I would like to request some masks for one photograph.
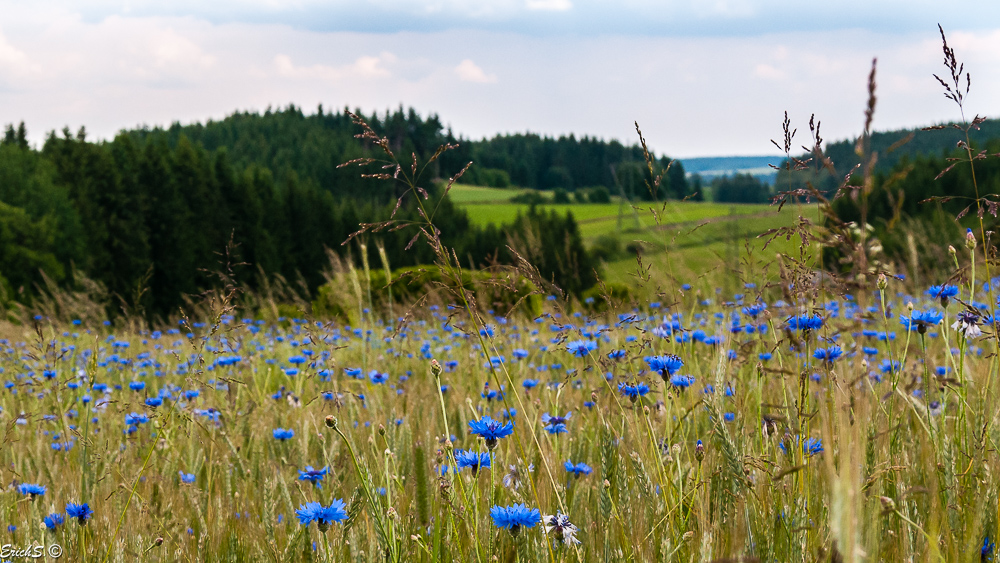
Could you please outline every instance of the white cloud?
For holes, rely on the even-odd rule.
[[[367,78],[387,78],[392,76],[391,72],[382,65],[395,63],[397,59],[395,55],[389,52],[384,52],[377,56],[364,55],[357,58],[353,63],[337,66],[318,64],[307,66],[296,66],[288,54],[279,54],[274,57],[274,65],[279,75],[288,78],[327,81],[335,81],[354,77]]]
[[[390,53],[382,53],[379,57],[369,56],[363,56],[358,58],[351,66],[351,70],[361,76],[369,78],[390,76],[390,72],[381,66],[384,63],[390,64],[396,61],[396,57]]]
[[[170,27],[147,38],[147,46],[153,63],[157,68],[168,69],[175,67],[197,68],[206,69],[211,68],[215,62],[216,58],[209,54],[204,53],[200,46],[189,38],[179,34]]]
[[[477,83],[497,83],[497,76],[494,74],[487,74],[470,59],[464,59],[460,64],[456,66],[454,70],[459,79],[463,81]]]
[[[36,63],[32,62],[26,54],[9,43],[4,36],[0,33],[0,79],[7,78],[16,78],[41,72],[41,67]]]
[[[759,76],[759,77],[771,80],[780,80],[785,78],[785,73],[770,65],[765,63],[760,63],[755,66],[754,71],[755,75]]]
[[[525,6],[528,10],[547,11],[567,11],[573,8],[571,0],[525,0]]]

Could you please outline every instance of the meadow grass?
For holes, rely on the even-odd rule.
[[[888,560],[979,561],[984,540],[996,535],[996,359],[985,337],[967,339],[950,326],[962,305],[987,298],[982,282],[961,284],[947,304],[895,279],[845,295],[816,283],[790,292],[788,280],[772,270],[729,291],[719,285],[723,274],[663,282],[667,300],[598,313],[583,303],[547,299],[542,316],[494,312],[470,318],[461,306],[420,306],[404,326],[390,325],[370,311],[356,327],[302,317],[267,322],[222,315],[164,330],[66,323],[42,317],[17,340],[4,340],[3,370],[8,382],[0,400],[7,423],[2,455],[8,502],[3,517],[9,544],[59,543],[73,560],[166,560],[501,561],[702,561],[749,558],[765,561]],[[489,508],[519,503],[548,514],[564,513],[578,529],[567,544],[541,524],[512,533],[491,519]],[[486,416],[513,423],[513,434],[499,439],[488,468],[454,470],[463,449],[487,455],[488,447],[468,426]],[[338,498],[345,501],[343,515],[324,532],[296,520],[295,511],[314,501],[328,507]],[[42,518],[85,501],[95,513],[84,526],[71,519],[49,531]],[[945,316],[911,332],[900,321],[935,309]],[[683,364],[674,372],[657,373],[650,357],[672,354]],[[41,496],[19,492],[23,483],[46,486]],[[307,466],[327,473],[308,481]]]

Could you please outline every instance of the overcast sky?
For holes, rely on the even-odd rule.
[[[967,112],[1000,115],[1000,3],[960,0],[944,3],[934,0],[813,2],[765,0],[422,0],[90,1],[0,1],[0,124],[25,121],[32,141],[38,144],[49,130],[86,126],[93,136],[109,138],[122,128],[219,119],[236,110],[262,110],[294,103],[312,114],[317,106],[371,110],[411,106],[422,114],[437,113],[456,133],[475,138],[507,132],[589,135],[635,142],[634,121],[638,121],[652,148],[675,157],[774,154],[769,139],[780,139],[783,110],[802,131],[813,112],[822,120],[825,139],[851,138],[861,130],[871,59],[878,56],[878,104],[874,126],[884,129],[924,125],[960,117],[931,75],[943,72],[938,21],[973,77]]]

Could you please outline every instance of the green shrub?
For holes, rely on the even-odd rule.
[[[597,237],[591,247],[590,251],[593,257],[606,262],[610,262],[616,260],[622,254],[622,246],[618,238],[613,235],[604,234]]]
[[[388,309],[390,293],[384,289],[391,287],[392,302],[406,306],[411,305],[424,297],[424,305],[436,304],[443,305],[459,302],[458,298],[454,292],[455,282],[442,273],[435,265],[405,268],[393,271],[391,285],[387,280],[384,270],[371,270],[372,306],[378,310]],[[461,274],[463,289],[471,294],[481,309],[494,309],[504,313],[516,306],[526,314],[533,315],[541,310],[541,297],[532,294],[538,290],[528,279],[507,271],[463,270]],[[332,316],[353,322],[359,308],[355,298],[343,288],[351,287],[345,274],[337,276],[320,288],[312,305],[314,314]]]
[[[534,205],[542,205],[549,202],[550,200],[540,193],[535,191],[526,191],[509,198],[511,203]]]
[[[609,309],[608,300],[616,307],[618,307],[629,302],[633,298],[631,289],[626,284],[611,282],[613,283],[600,284],[596,285],[585,291],[581,295],[585,308],[591,311],[605,311]]]
[[[589,190],[588,197],[590,203],[595,203],[599,204],[604,203],[610,203],[611,199],[609,190],[603,186],[597,186]]]

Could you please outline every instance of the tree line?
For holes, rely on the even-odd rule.
[[[90,142],[84,129],[49,134],[40,150],[28,146],[24,125],[8,128],[0,144],[0,280],[4,300],[32,301],[45,277],[64,287],[72,287],[84,276],[103,285],[115,301],[107,307],[112,315],[122,307],[157,319],[176,314],[185,297],[219,285],[216,273],[232,265],[234,282],[253,288],[275,274],[314,290],[325,281],[324,271],[329,265],[328,250],[358,261],[358,245],[341,245],[362,224],[387,220],[393,212],[397,188],[392,183],[360,178],[356,168],[348,173],[331,166],[329,184],[319,184],[325,169],[291,148],[286,156],[265,134],[218,138],[211,144],[175,131],[124,131],[110,141]],[[541,276],[570,291],[579,291],[594,283],[593,266],[571,215],[531,213],[502,228],[472,226],[465,212],[443,198],[433,218],[445,244],[472,267],[514,262],[507,248],[512,236],[539,229],[562,243],[552,252],[538,252]],[[407,250],[413,228],[372,234],[383,244],[392,268],[432,263],[435,257],[428,245],[417,244]],[[348,134],[340,155],[368,155],[363,145]],[[411,222],[419,218],[413,200],[400,207],[395,219]],[[245,146],[274,147],[259,154],[259,163]],[[379,264],[373,239],[368,246],[372,263]],[[423,141],[404,137],[401,151]],[[279,141],[294,133],[276,128]],[[432,196],[441,188],[430,181]]]
[[[414,109],[400,107],[394,110],[362,116],[377,133],[388,138],[393,152],[408,159],[412,153],[424,162],[443,144],[457,145],[434,162],[428,171],[427,178],[449,177],[471,161],[476,164],[462,178],[461,182],[492,187],[515,186],[538,189],[562,189],[570,191],[603,187],[613,195],[625,195],[632,199],[681,199],[692,195],[682,164],[665,156],[652,155],[657,172],[666,171],[660,186],[654,193],[648,188],[649,173],[641,147],[586,136],[579,138],[572,135],[555,138],[529,133],[498,135],[490,139],[472,140],[455,135],[435,113],[422,118]],[[226,147],[233,163],[240,168],[256,163],[272,170],[279,182],[292,173],[339,197],[365,197],[388,201],[396,198],[389,185],[374,189],[351,171],[337,168],[340,163],[364,156],[369,148],[353,137],[358,132],[345,111],[330,112],[319,106],[315,113],[307,114],[294,104],[282,109],[253,112],[237,112],[222,120],[184,125],[176,123],[167,128],[137,129],[129,133],[138,138],[162,138],[173,147],[182,136],[210,151]]]

